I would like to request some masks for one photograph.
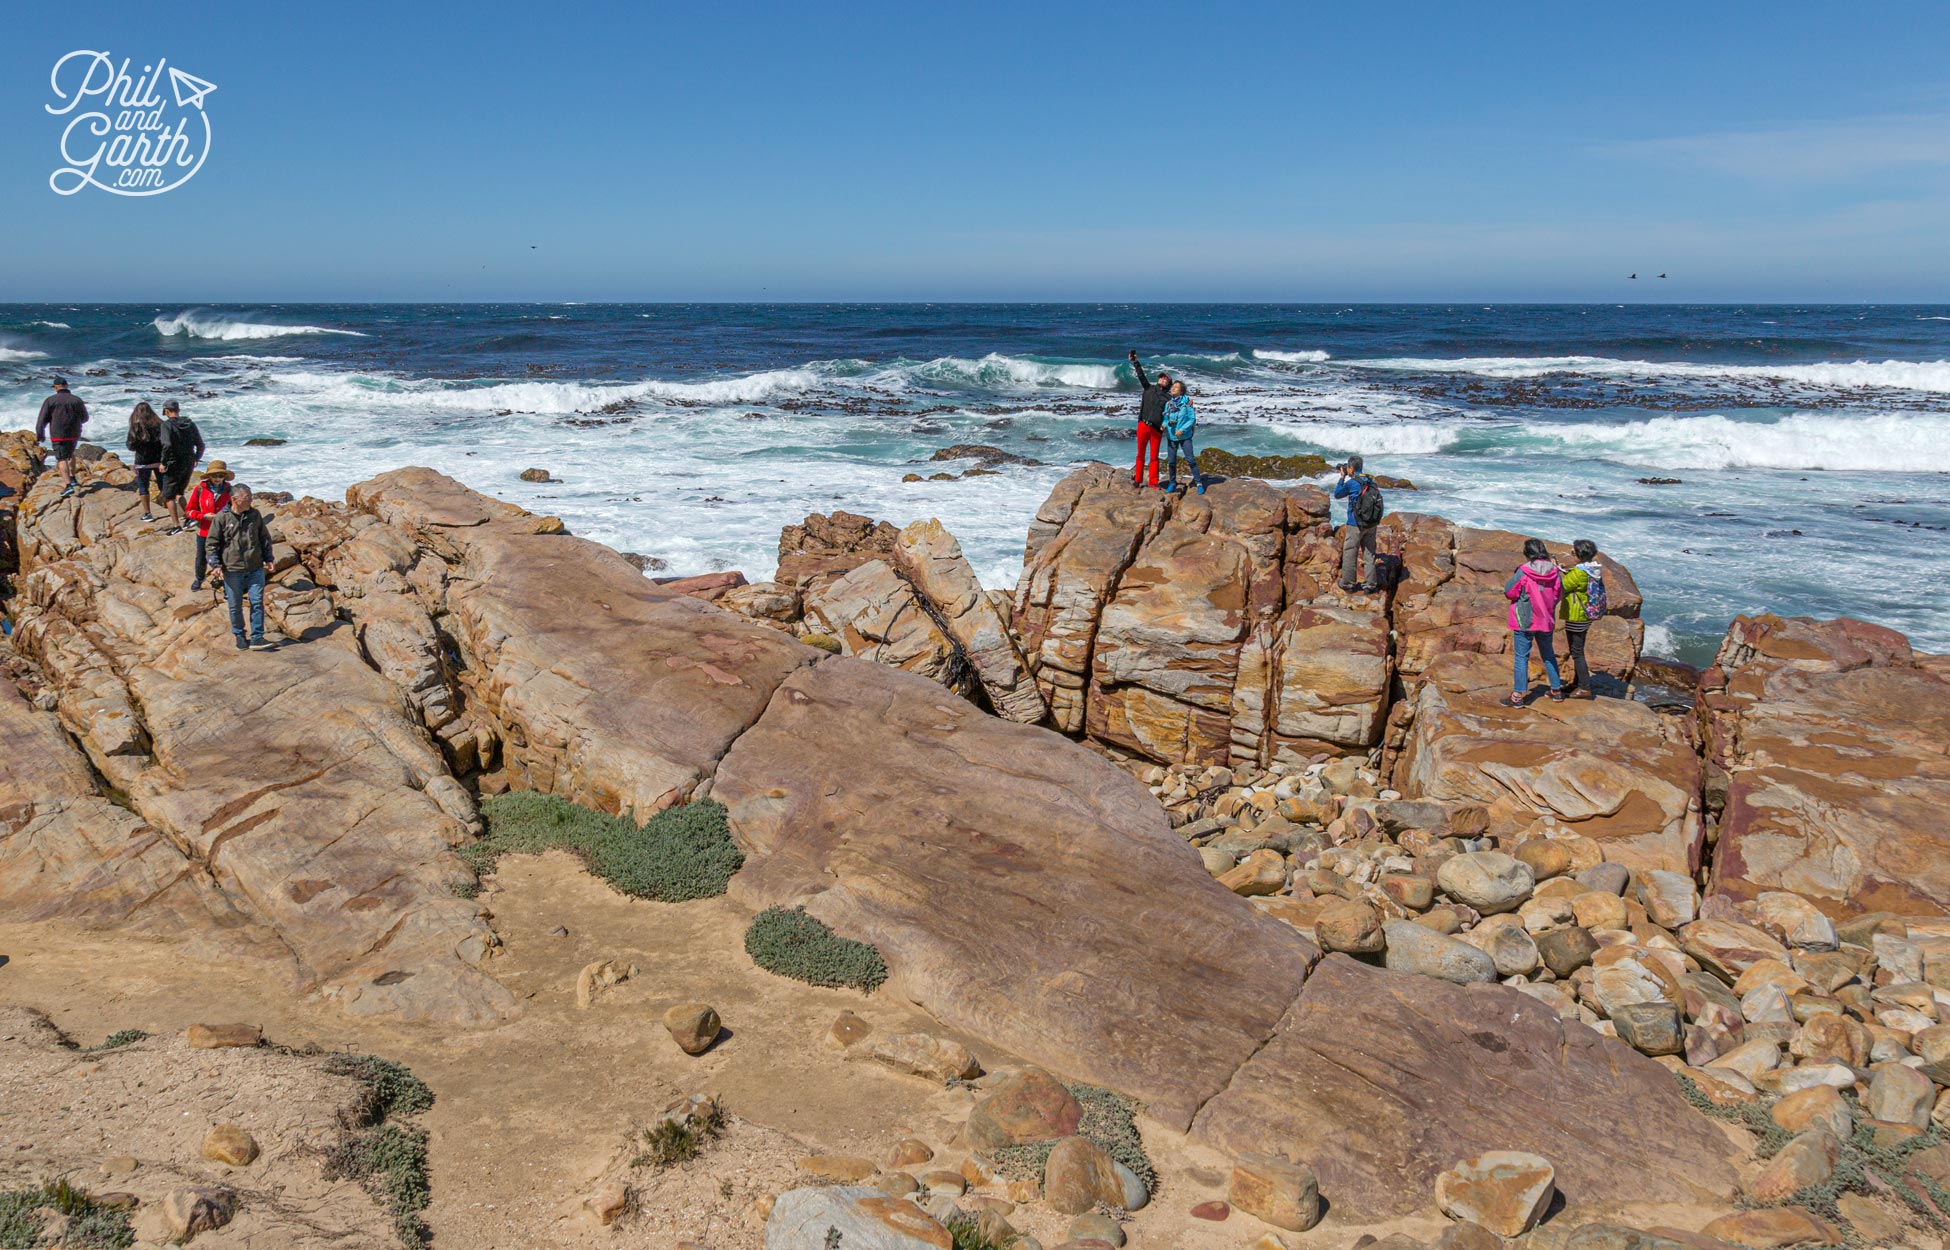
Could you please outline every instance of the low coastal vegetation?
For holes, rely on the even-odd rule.
[[[626,895],[666,902],[680,902],[721,895],[745,858],[731,839],[724,806],[707,800],[661,811],[640,827],[628,815],[612,816],[549,795],[524,791],[492,797],[480,805],[487,829],[483,837],[459,852],[479,878],[491,874],[501,855],[541,852],[559,848],[577,854],[592,872]]]
[[[755,963],[773,973],[820,987],[855,988],[870,993],[887,980],[888,970],[878,949],[869,944],[841,937],[825,924],[799,908],[771,907],[757,914],[746,932],[745,947]]]
[[[100,1204],[65,1180],[52,1180],[37,1188],[0,1192],[0,1250],[36,1250],[40,1247],[62,1246],[78,1250],[122,1250],[134,1241],[131,1223],[125,1211]]]
[[[402,1064],[369,1055],[334,1056],[326,1065],[326,1071],[358,1078],[368,1090],[362,1117],[327,1155],[324,1168],[329,1178],[357,1180],[384,1205],[402,1242],[409,1247],[424,1246],[432,1237],[421,1216],[431,1200],[426,1131],[403,1118],[429,1109],[435,1100],[430,1088]]]

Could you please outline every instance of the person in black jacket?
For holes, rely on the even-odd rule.
[[[1137,436],[1137,453],[1133,476],[1133,486],[1138,489],[1159,487],[1159,454],[1163,436],[1164,410],[1173,382],[1168,373],[1160,372],[1154,383],[1147,379],[1134,349],[1127,354],[1142,388]],[[1148,484],[1145,478],[1145,464],[1147,449],[1149,454]]]
[[[40,408],[35,430],[36,442],[46,441],[65,480],[61,497],[65,498],[74,494],[76,488],[75,454],[82,428],[89,418],[85,404],[69,391],[66,380],[58,376],[52,379],[53,393],[44,400]]]
[[[136,490],[142,500],[142,521],[153,521],[151,510],[151,482],[153,477],[160,488],[165,441],[162,421],[148,402],[139,400],[131,413],[126,441],[136,475]]]
[[[196,465],[206,450],[202,435],[194,422],[181,414],[177,401],[169,400],[163,405],[164,427],[164,449],[161,493],[165,503],[169,506],[174,524],[169,534],[180,533],[186,526],[183,508],[183,499]]]
[[[273,545],[264,516],[254,508],[251,488],[241,484],[232,487],[229,510],[218,515],[212,523],[208,543],[210,563],[221,573],[236,648],[264,650],[271,648],[264,635],[264,596],[267,576],[274,568]],[[251,607],[250,634],[246,637],[242,608],[247,598]]]

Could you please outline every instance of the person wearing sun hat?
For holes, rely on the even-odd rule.
[[[208,571],[207,546],[212,520],[230,507],[230,485],[233,475],[222,460],[211,460],[204,470],[202,480],[190,493],[185,506],[188,517],[197,524],[197,533],[192,591],[201,590]]]

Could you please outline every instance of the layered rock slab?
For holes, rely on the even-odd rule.
[[[1703,851],[1704,829],[1700,803],[1701,771],[1691,722],[1628,699],[1539,701],[1520,709],[1506,704],[1512,679],[1506,660],[1458,651],[1437,658],[1423,671],[1417,692],[1394,715],[1402,739],[1392,764],[1392,783],[1406,794],[1424,799],[1485,804],[1491,816],[1491,832],[1501,837],[1574,833],[1596,840],[1608,860],[1643,870],[1697,871]]]
[[[913,675],[839,657],[790,675],[765,716],[731,748],[712,785],[749,857],[730,889],[748,907],[800,904],[844,935],[876,944],[889,962],[891,987],[954,1026],[1059,1072],[1136,1095],[1162,1120],[1182,1127],[1271,1031],[1304,978],[1315,948],[1286,926],[1258,917],[1212,880],[1148,794],[1123,772],[1056,734],[999,720]]]
[[[471,722],[495,737],[501,759],[516,766],[514,782],[608,811],[633,811],[639,819],[692,796],[733,741],[757,720],[782,680],[823,653],[697,599],[658,587],[610,548],[562,533],[560,523],[487,498],[430,469],[401,469],[352,487],[347,501],[446,560],[444,576],[427,581],[421,596],[459,655],[458,683]]]
[[[134,812],[211,882],[231,908],[275,933],[289,951],[302,984],[320,989],[350,1010],[473,1025],[505,1018],[516,1010],[512,996],[476,966],[495,940],[487,925],[453,887],[471,878],[451,850],[470,836],[474,810],[394,686],[364,662],[347,632],[332,627],[329,600],[286,551],[267,604],[303,642],[270,654],[235,650],[223,611],[208,595],[185,592],[192,541],[139,520],[129,471],[107,459],[87,469],[81,492],[62,500],[52,477],[37,484],[19,518],[23,564],[14,601],[16,648],[38,664],[65,725]]]
[[[1686,1103],[1665,1069],[1512,989],[1462,985],[1374,970],[1342,954],[1321,960],[1270,1040],[1196,1116],[1192,1135],[1229,1153],[1295,1151],[1316,1169],[1322,1194],[1342,1213],[1363,1220],[1422,1211],[1437,1175],[1460,1159],[1492,1149],[1538,1153],[1556,1166],[1558,1187],[1572,1203],[1725,1200],[1734,1190],[1733,1150],[1724,1134]]]
[[[1950,911],[1950,859],[1944,817],[1950,801],[1950,674],[1941,657],[1916,655],[1901,634],[1859,621],[1745,616],[1735,619],[1713,667],[1702,675],[1700,712],[1711,763],[1725,774],[1725,795],[1714,865],[1716,890],[1744,901],[1774,889],[1799,893],[1835,919],[1871,911],[1940,916]]]

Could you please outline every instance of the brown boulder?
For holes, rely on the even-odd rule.
[[[1060,1214],[1075,1215],[1090,1211],[1099,1204],[1122,1207],[1124,1200],[1124,1190],[1112,1159],[1102,1148],[1082,1137],[1072,1136],[1059,1140],[1051,1150],[1043,1175],[1043,1193],[1048,1204]]]
[[[801,524],[785,527],[780,536],[778,568],[774,578],[779,584],[804,591],[814,590],[865,563],[890,557],[897,538],[897,530],[890,524],[838,510],[830,515],[812,513]]]
[[[966,1140],[981,1148],[996,1148],[1075,1135],[1082,1115],[1082,1106],[1062,1084],[1046,1073],[1034,1069],[1014,1074],[989,1089],[972,1108],[966,1125]]]
[[[1437,1175],[1435,1189],[1436,1204],[1450,1218],[1479,1226],[1501,1237],[1517,1237],[1529,1231],[1545,1213],[1555,1193],[1555,1173],[1549,1161],[1537,1155],[1514,1151],[1490,1151],[1464,1160]]]

